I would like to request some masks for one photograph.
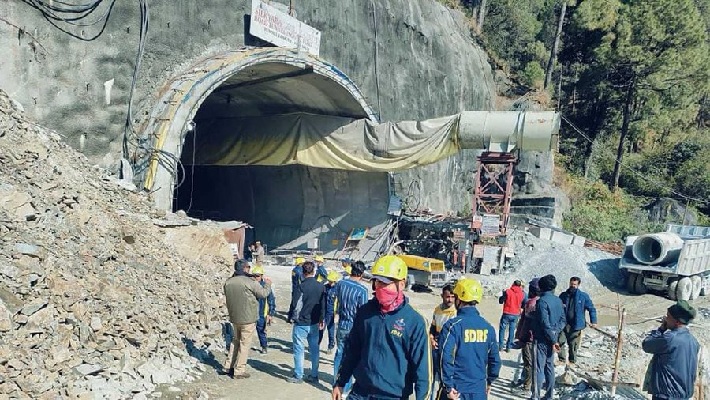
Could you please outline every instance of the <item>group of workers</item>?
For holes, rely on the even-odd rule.
[[[335,349],[332,399],[408,399],[413,393],[417,400],[442,399],[486,399],[502,368],[499,351],[522,350],[523,372],[518,385],[518,397],[537,399],[553,399],[555,380],[555,353],[564,362],[575,364],[583,328],[587,326],[584,312],[589,313],[591,327],[597,323],[596,311],[590,297],[579,289],[581,278],[573,277],[568,288],[559,296],[553,294],[558,284],[554,275],[547,275],[529,282],[527,294],[518,280],[498,298],[503,308],[498,334],[476,309],[483,296],[483,287],[476,279],[464,278],[442,288],[442,303],[435,308],[431,323],[412,307],[404,293],[408,268],[400,257],[387,255],[378,259],[372,267],[372,287],[366,287],[362,279],[366,266],[360,261],[347,264],[348,278],[342,279],[342,274],[324,269],[322,257],[312,260],[298,259],[292,273],[292,296],[287,319],[292,325],[294,372],[288,383],[319,382],[319,350],[324,330],[328,331],[328,353]],[[688,330],[687,325],[695,316],[695,310],[686,302],[681,301],[669,308],[661,326],[649,334],[643,343],[643,350],[653,354],[643,387],[657,399],[685,399],[692,397],[697,369],[698,343]],[[245,367],[251,331],[259,328],[262,314],[267,326],[275,306],[270,281],[259,267],[249,268],[249,264],[240,259],[235,265],[235,275],[224,284],[228,310],[235,332],[225,372],[236,378],[248,378]],[[303,368],[306,343],[309,348],[311,368],[307,377]],[[244,311],[250,307],[254,310],[253,315]],[[568,352],[559,351],[566,345]],[[266,349],[264,336],[262,352]]]

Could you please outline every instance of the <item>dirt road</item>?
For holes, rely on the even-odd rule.
[[[204,363],[205,370],[201,378],[194,382],[170,388],[161,388],[162,398],[171,399],[188,399],[201,397],[232,399],[249,399],[264,398],[276,400],[315,399],[329,399],[333,374],[333,355],[326,354],[327,336],[323,341],[321,348],[320,381],[318,385],[306,384],[288,384],[285,379],[292,375],[293,359],[291,344],[291,326],[284,320],[290,297],[290,267],[269,266],[265,272],[274,280],[278,314],[269,331],[269,352],[265,356],[256,351],[250,352],[249,367],[251,378],[244,380],[233,380],[218,374],[216,370],[224,360],[225,354],[215,354]],[[644,331],[656,326],[654,318],[665,314],[665,310],[672,302],[665,298],[653,295],[633,296],[615,293],[607,290],[592,295],[599,313],[599,323],[612,333],[617,322],[617,312],[614,308],[620,301],[628,311],[628,329],[632,338],[626,346],[622,363],[622,380],[640,381],[648,359],[638,347]],[[585,358],[578,364],[578,368],[604,376],[610,373],[613,360],[613,341],[587,328],[585,332],[585,344],[580,352]],[[500,377],[492,388],[491,399],[519,399],[510,389],[511,383],[520,373],[520,351],[501,352],[503,366]],[[440,300],[438,293],[411,293],[407,294],[412,305],[426,316],[430,315]],[[482,314],[497,330],[501,307],[493,296],[487,296],[479,307]],[[697,327],[692,328],[702,343],[707,345],[707,322],[701,317]],[[707,308],[710,304],[707,298],[702,298],[696,302],[696,307]],[[305,368],[307,373],[311,365],[306,354]],[[258,341],[254,338],[254,347]]]

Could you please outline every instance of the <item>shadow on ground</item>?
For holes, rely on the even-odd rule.
[[[202,363],[213,368],[217,371],[222,371],[222,364],[216,359],[214,354],[206,347],[199,347],[195,346],[195,342],[191,339],[184,337],[183,336],[182,341],[189,355],[195,358]]]
[[[618,268],[619,262],[619,258],[608,258],[587,263],[588,269],[604,287],[611,291],[616,293],[629,294],[625,288],[626,278],[626,274]]]

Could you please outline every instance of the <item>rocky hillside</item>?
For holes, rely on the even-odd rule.
[[[159,227],[177,225],[168,219],[177,217],[154,212],[145,196],[131,191],[89,164],[85,157],[64,144],[60,136],[26,120],[19,106],[0,90],[0,398],[54,398],[58,395],[115,398],[142,398],[162,383],[190,380],[198,361],[188,354],[214,341],[209,335],[221,335],[222,307],[221,285],[230,272],[229,251],[220,230],[213,226]]]

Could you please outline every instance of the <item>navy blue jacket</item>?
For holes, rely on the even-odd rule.
[[[647,371],[643,389],[655,396],[661,395],[671,399],[688,399],[693,397],[697,370],[699,343],[690,332],[687,327],[682,327],[675,330],[654,330],[643,340],[642,347],[645,352],[653,355]]]
[[[334,318],[335,314],[336,298],[336,294],[335,285],[325,285],[325,315],[324,320],[327,322]]]
[[[536,309],[532,317],[532,324],[533,336],[535,341],[542,341],[550,345],[558,342],[560,333],[564,328],[566,324],[566,318],[562,301],[551,291],[543,292],[537,301],[536,305]]]
[[[302,283],[304,279],[303,270],[301,266],[297,264],[292,270],[292,292],[294,291],[296,287]]]
[[[276,308],[275,297],[273,291],[270,291],[266,299],[258,299],[258,311],[259,309],[258,316],[259,320],[264,320],[267,315],[273,317],[275,313]],[[262,280],[260,284],[263,288],[267,284]]]
[[[394,311],[384,314],[380,310],[380,305],[374,298],[358,309],[353,326],[345,344],[343,359],[336,377],[336,386],[344,387],[351,377],[356,379],[352,392],[365,396],[371,396],[381,399],[407,399],[414,392],[417,400],[429,400],[432,381],[431,351],[425,318],[411,307],[405,297],[404,303]]]
[[[569,306],[571,301],[574,301],[574,319],[570,320],[566,318],[566,324],[570,326],[573,331],[577,331],[586,328],[585,311],[589,311],[590,323],[595,324],[597,323],[597,313],[592,301],[587,293],[577,289],[575,295],[571,295],[568,290],[564,292],[559,296],[564,306],[566,316],[566,311]]]
[[[486,400],[486,390],[486,386],[491,384],[499,375],[501,364],[495,332],[493,327],[481,316],[475,307],[463,307],[458,310],[457,316],[452,318],[445,323],[439,338],[441,353],[441,370],[442,382],[447,393],[451,389],[456,389],[460,394],[470,395],[466,398]]]

